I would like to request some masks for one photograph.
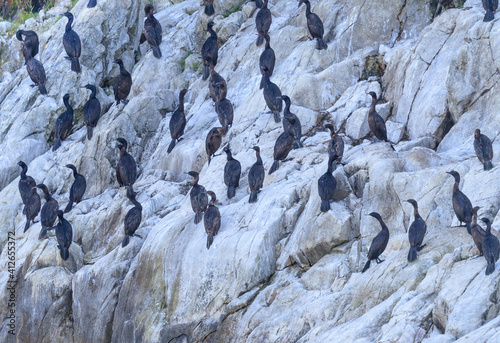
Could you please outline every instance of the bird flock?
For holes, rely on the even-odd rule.
[[[301,124],[299,118],[290,111],[291,99],[282,93],[279,87],[271,81],[277,57],[270,45],[269,31],[272,24],[272,16],[268,6],[268,0],[255,0],[258,11],[255,20],[258,37],[255,45],[260,46],[265,42],[265,47],[259,58],[259,71],[262,75],[259,86],[263,91],[263,97],[276,123],[282,122],[284,132],[276,139],[273,156],[274,161],[268,173],[272,174],[279,168],[280,162],[286,162],[290,150],[304,148],[301,142]],[[55,229],[61,258],[65,261],[69,256],[69,247],[72,241],[72,226],[63,216],[82,200],[86,189],[86,178],[78,173],[75,165],[66,165],[73,173],[74,181],[70,191],[68,204],[63,212],[44,184],[37,185],[33,177],[27,175],[28,166],[21,160],[18,164],[22,169],[19,182],[19,190],[24,206],[23,213],[26,217],[25,232],[40,212],[42,228],[38,239],[45,239],[49,230]],[[209,165],[222,143],[222,138],[232,126],[234,113],[233,105],[227,97],[227,84],[224,78],[215,71],[218,58],[218,40],[214,21],[209,21],[206,30],[210,35],[201,47],[201,56],[203,64],[203,81],[208,80],[208,91],[221,125],[210,129],[205,140],[205,146]],[[467,196],[459,190],[460,175],[454,170],[448,172],[454,179],[452,198],[453,208],[460,224],[464,223],[476,246],[487,262],[486,275],[492,274],[499,256],[499,243],[497,238],[491,234],[491,221],[487,218],[480,219],[486,224],[486,231],[477,223],[479,207],[473,207]],[[124,138],[116,138],[120,155],[116,168],[116,178],[120,187],[126,187],[126,196],[134,206],[125,215],[122,247],[127,246],[132,236],[141,237],[135,233],[142,221],[142,206],[137,200],[133,186],[138,176],[136,160],[127,152],[128,144]],[[203,219],[207,237],[207,250],[211,245],[221,226],[221,215],[217,205],[217,195],[199,184],[199,173],[195,171],[187,172],[193,179],[190,197],[196,225]],[[318,180],[318,191],[321,201],[320,212],[328,212],[337,187],[337,182],[333,174],[338,164],[343,163],[344,141],[332,124],[326,124],[324,128],[330,130],[331,139],[328,144],[328,169]],[[39,49],[38,35],[33,31],[18,30],[16,38],[23,42],[22,51],[29,76],[42,94],[47,94],[45,71],[41,62],[35,59]],[[412,262],[417,259],[417,253],[426,246],[423,242],[428,227],[418,212],[418,203],[413,199],[408,199],[414,210],[414,219],[408,231],[410,247],[407,261]],[[162,27],[154,15],[154,7],[148,3],[144,9],[146,16],[141,42],[146,41],[150,44],[154,58],[161,58]],[[63,38],[63,44],[72,72],[80,73],[81,42],[77,33],[72,30],[73,16],[69,11],[64,14],[68,20]],[[172,140],[167,150],[169,154],[183,137],[187,119],[184,110],[184,99],[188,89],[182,89],[179,94],[179,104],[170,119],[169,128]],[[382,229],[373,239],[367,255],[368,260],[361,272],[368,270],[372,259],[381,264],[380,256],[387,246],[390,236],[389,229],[378,212],[368,214],[378,220]],[[265,172],[259,146],[253,146],[257,159],[248,172],[249,203],[257,202],[258,194],[263,187]],[[229,143],[224,149],[228,160],[224,168],[224,182],[227,187],[227,198],[232,200],[239,185],[241,173],[241,163],[233,158]],[[101,105],[96,96],[96,86],[88,84],[84,87],[92,92],[84,107],[84,119],[87,129],[87,139],[91,140],[101,114]],[[54,151],[58,149],[71,132],[74,117],[68,93],[62,99],[67,110],[59,116],[55,125]],[[329,48],[323,39],[324,31],[322,20],[311,11],[310,0],[298,0],[298,6],[306,5],[307,26],[312,39],[316,39],[316,49],[321,51]],[[371,133],[376,140],[387,142],[394,149],[387,137],[387,129],[383,118],[376,111],[377,93],[369,92],[372,99],[368,114],[368,122]],[[127,104],[132,82],[131,74],[125,69],[122,60],[117,59],[120,70],[113,87],[116,105]],[[486,172],[492,169],[493,150],[491,140],[477,129],[474,133],[474,149]],[[484,21],[491,21],[498,6],[498,1],[482,1],[487,12]],[[205,14],[210,17],[216,13],[212,0],[203,0]],[[45,202],[42,207],[37,189],[43,190]],[[90,0],[88,7],[96,6],[96,0]],[[54,225],[58,217],[60,222]]]

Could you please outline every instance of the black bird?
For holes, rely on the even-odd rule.
[[[293,149],[294,141],[294,125],[295,121],[293,117],[284,117],[283,121],[289,121],[288,129],[283,132],[277,139],[275,143],[274,150],[274,161],[268,173],[270,175],[276,171],[279,167],[279,162],[280,160],[284,162],[289,153]]]
[[[52,150],[55,151],[61,146],[62,140],[65,140],[69,135],[73,125],[73,117],[74,119],[73,109],[69,103],[69,94],[65,94],[63,97],[63,101],[67,111],[64,112],[57,118],[55,126],[55,139]]]
[[[211,199],[205,211],[204,218],[204,224],[207,235],[207,250],[212,245],[214,236],[217,235],[221,225],[221,217],[219,209],[215,205],[216,201],[216,197],[215,193],[211,191],[207,191],[207,194],[210,195]]]
[[[491,161],[493,158],[493,149],[491,141],[487,136],[481,133],[480,129],[476,129],[474,135],[475,139],[474,140],[474,146],[475,152],[478,158],[483,164],[485,170],[490,170],[494,168]]]
[[[485,236],[482,243],[482,247],[484,256],[487,262],[487,267],[485,273],[487,276],[494,272],[495,268],[495,263],[499,258],[499,242],[498,238],[491,233],[491,224],[490,220],[486,218],[481,219],[487,226]]]
[[[494,18],[494,14],[498,8],[498,0],[482,0],[482,3],[486,13],[484,17],[483,21],[486,22],[492,21]]]
[[[265,49],[262,53],[260,57],[259,62],[260,69],[262,76],[260,84],[260,89],[264,88],[265,78],[265,72],[262,67],[267,67],[269,70],[269,76],[272,76],[274,69],[276,59],[274,50],[270,46],[270,38],[268,34],[261,31],[259,34],[261,36],[266,40]]]
[[[77,170],[75,166],[71,164],[67,164],[66,167],[71,169],[73,171],[73,175],[75,179],[70,189],[69,202],[65,208],[64,213],[68,213],[72,209],[73,203],[78,203],[81,201],[86,189],[86,181],[85,177],[81,174],[77,173]]]
[[[368,259],[362,271],[363,274],[370,266],[371,260],[376,260],[377,264],[383,262],[379,257],[383,253],[387,246],[389,239],[390,234],[388,228],[382,219],[379,213],[375,212],[368,214],[377,219],[381,225],[382,229],[373,240],[370,247],[369,251],[367,255]]]
[[[332,200],[335,192],[337,182],[335,178],[332,174],[335,170],[337,166],[337,161],[331,156],[328,161],[328,169],[326,173],[321,176],[318,180],[318,189],[319,195],[322,201],[320,208],[321,212],[327,212],[330,208],[330,200]]]
[[[19,190],[22,200],[22,201],[25,206],[27,202],[30,198],[32,193],[32,188],[36,186],[36,184],[34,180],[31,176],[27,175],[26,175],[28,168],[26,164],[22,161],[19,161],[18,164],[22,169],[20,176],[20,179],[18,185]]]
[[[97,88],[93,85],[87,84],[84,88],[91,90],[91,94],[89,100],[85,104],[83,110],[83,114],[85,123],[87,127],[87,139],[91,140],[93,133],[93,129],[97,124],[101,114],[101,106],[100,101],[96,98],[96,94]]]
[[[265,80],[263,92],[266,103],[269,108],[273,114],[275,122],[278,123],[280,122],[280,114],[282,110],[282,93],[277,85],[270,81],[269,70],[266,66],[262,68],[265,74]]]
[[[221,127],[216,127],[211,129],[207,135],[206,140],[206,152],[208,156],[208,164],[210,164],[212,156],[213,157],[215,157],[215,154],[221,145],[222,137],[225,133],[225,129]]]
[[[328,152],[329,156],[334,158],[335,159],[341,158],[343,157],[344,149],[344,142],[342,138],[342,137],[335,133],[334,128],[331,124],[328,124],[324,126],[330,130],[331,141],[329,143],[328,148]]]
[[[64,214],[62,210],[59,210],[57,213],[59,220],[58,224],[56,226],[56,235],[58,246],[57,246],[60,250],[60,255],[63,260],[67,260],[69,257],[69,248],[72,242],[72,226],[67,220],[63,218]]]
[[[197,224],[201,221],[203,217],[203,213],[206,209],[208,205],[208,198],[207,193],[204,187],[198,184],[199,179],[199,175],[196,171],[191,171],[187,173],[194,178],[193,186],[190,192],[190,197],[192,208],[195,213],[194,223]]]
[[[224,128],[226,132],[229,130],[229,126],[232,126],[234,113],[233,106],[231,102],[226,98],[224,98],[224,99],[215,103],[215,110],[218,116],[218,118],[221,124]]]
[[[187,94],[187,89],[182,89],[179,94],[179,103],[177,109],[173,113],[171,118],[169,124],[170,133],[172,140],[168,148],[167,153],[171,152],[175,146],[176,143],[183,139],[180,137],[184,134],[184,130],[186,125],[186,117],[184,111],[184,99],[186,92]]]
[[[257,200],[257,196],[263,186],[264,176],[265,178],[265,173],[262,160],[260,154],[260,149],[258,146],[254,146],[252,149],[256,151],[256,157],[257,161],[252,165],[248,174],[248,181],[249,187],[251,192],[249,198],[249,203],[255,203]]]
[[[37,60],[32,56],[28,55],[26,62],[27,71],[29,76],[34,83],[31,87],[39,86],[37,87],[42,95],[46,95],[47,91],[45,85],[46,81],[47,81],[46,77],[45,70],[41,62]]]
[[[289,97],[285,95],[281,97],[285,103],[284,114],[284,118],[290,117],[294,119],[293,130],[294,140],[293,144],[293,148],[296,149],[302,148],[303,146],[300,140],[302,135],[301,128],[301,124],[299,119],[294,113],[290,112],[291,101]],[[285,131],[289,131],[290,121],[283,119],[283,127]]]
[[[97,4],[97,0],[89,0],[88,4],[87,5],[88,8],[92,8],[96,6]]]
[[[135,236],[141,238],[141,236],[135,233],[140,225],[142,218],[142,207],[140,203],[135,198],[138,193],[134,192],[132,186],[127,186],[127,196],[130,201],[134,204],[134,207],[129,210],[126,215],[124,221],[124,230],[125,234],[124,238],[122,242],[122,247],[128,246],[131,237]]]
[[[65,58],[71,60],[71,70],[80,73],[81,69],[79,61],[79,57],[81,56],[81,42],[79,37],[77,33],[72,29],[72,25],[74,18],[72,13],[67,12],[63,14],[68,18],[68,22],[66,26],[64,35],[63,36],[63,45],[68,56]]]
[[[211,76],[209,82],[209,92],[210,96],[214,102],[218,102],[224,100],[227,94],[227,85],[225,79],[219,74],[215,71],[212,63],[209,67]]]
[[[147,4],[144,9],[146,14],[147,18],[144,23],[144,34],[148,43],[151,45],[153,52],[154,57],[161,58],[162,54],[160,49],[160,45],[162,42],[162,29],[161,25],[158,20],[154,16],[154,8],[152,4]]]
[[[39,239],[45,238],[48,230],[52,229],[56,220],[58,213],[59,206],[57,200],[54,199],[50,194],[45,184],[40,184],[35,187],[41,188],[44,193],[45,202],[42,208],[40,213],[41,221],[41,225],[42,227],[39,235]]]
[[[377,139],[390,143],[392,149],[393,149],[392,144],[388,141],[387,136],[387,132],[385,123],[382,117],[377,113],[375,108],[377,100],[377,96],[375,92],[369,92],[369,94],[372,98],[372,102],[369,110],[368,119],[369,126],[372,133]]]
[[[25,227],[23,232],[25,232],[29,229],[31,222],[33,222],[36,217],[40,211],[41,203],[40,197],[36,191],[36,187],[32,187],[30,190],[30,195],[26,202],[24,206],[23,213],[25,214],[26,218],[26,222]]]
[[[213,0],[203,0],[204,8],[204,13],[208,16],[214,15],[215,13],[213,2]]]
[[[120,151],[120,157],[116,169],[116,175],[119,186],[132,186],[135,182],[137,178],[137,166],[135,160],[127,151],[128,143],[124,138],[119,138],[115,139],[120,143],[116,146]]]
[[[414,211],[414,220],[409,229],[408,233],[410,245],[410,248],[408,256],[408,261],[412,262],[417,259],[417,252],[423,249],[426,245],[422,245],[424,237],[425,236],[427,227],[425,222],[419,214],[418,209],[418,204],[414,199],[410,199],[406,201],[413,205]]]
[[[263,2],[263,0],[249,0],[251,1],[255,1],[256,7],[257,8],[262,8]]]
[[[264,39],[262,35],[260,35],[261,31],[264,34],[268,34],[272,21],[271,11],[268,8],[268,0],[264,0],[260,10],[259,11],[256,16],[256,20],[255,20],[257,32],[259,33],[259,35],[256,42],[256,45],[259,46],[262,44]]]
[[[472,206],[471,202],[466,195],[459,190],[460,176],[458,172],[453,170],[447,173],[453,176],[455,180],[453,188],[452,203],[453,201],[453,208],[457,217],[460,222],[460,227],[462,224],[465,221],[468,233],[471,234],[472,210]]]
[[[120,74],[116,78],[114,82],[114,87],[113,85],[115,99],[116,101],[116,105],[119,105],[120,101],[126,105],[130,101],[127,98],[130,92],[132,84],[132,80],[131,75],[125,68],[121,59],[118,59],[113,62],[119,65],[120,70]]]
[[[239,161],[233,158],[231,151],[229,147],[225,147],[224,150],[227,156],[227,162],[224,169],[224,184],[228,187],[227,194],[228,199],[234,198],[235,194],[235,188],[239,187],[239,183],[241,172],[241,165]]]
[[[29,56],[34,57],[38,54],[39,50],[39,40],[36,32],[29,30],[18,30],[16,33],[16,37],[19,41],[23,42],[23,46],[22,50],[26,65]],[[22,39],[23,34],[25,37],[23,41],[23,37]]]
[[[309,0],[300,0],[298,6],[300,7],[302,3],[306,3],[306,16],[308,29],[313,39],[317,39],[316,49],[320,50],[327,49],[327,44],[323,41],[324,29],[323,24],[320,18],[316,14],[311,12],[311,6]]]
[[[203,79],[204,81],[208,79],[210,72],[210,65],[216,66],[218,57],[218,50],[217,35],[215,31],[213,30],[214,22],[210,21],[207,25],[207,31],[210,32],[210,36],[205,42],[202,47],[201,52],[202,57],[203,61],[204,69]]]
[[[482,243],[486,234],[484,230],[477,222],[477,213],[480,208],[481,207],[475,206],[472,211],[473,213],[471,234],[475,244],[478,249],[480,253],[480,256],[483,255]]]

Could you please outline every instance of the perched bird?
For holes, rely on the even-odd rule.
[[[392,149],[394,150],[391,143],[387,140],[387,132],[385,123],[382,117],[377,113],[375,108],[377,100],[377,96],[375,92],[369,92],[369,94],[372,98],[372,102],[369,110],[368,119],[369,126],[372,133],[377,139],[390,143]]]
[[[204,8],[204,13],[208,16],[214,15],[215,13],[213,2],[213,0],[203,0]]]
[[[212,63],[209,67],[211,76],[209,82],[209,92],[210,96],[214,102],[219,102],[225,99],[227,94],[227,85],[225,79],[216,72]]]
[[[83,110],[84,121],[86,125],[87,129],[87,139],[91,140],[93,133],[93,129],[97,124],[101,114],[101,106],[100,101],[96,97],[97,88],[93,85],[88,84],[82,88],[85,88],[91,90],[91,94],[89,100],[85,104]]]
[[[88,8],[92,8],[96,6],[97,4],[97,0],[89,0],[88,4],[87,5]]]
[[[18,184],[19,192],[21,196],[23,204],[26,205],[27,202],[30,198],[32,193],[32,188],[36,186],[36,184],[34,180],[31,176],[27,175],[26,175],[28,168],[26,164],[23,161],[19,161],[18,164],[22,169],[20,176],[20,179]]]
[[[382,229],[375,237],[372,242],[368,253],[367,255],[368,259],[362,271],[363,274],[370,266],[371,260],[376,260],[377,264],[383,262],[379,257],[383,253],[387,246],[389,239],[390,234],[388,228],[382,219],[379,213],[375,212],[368,214],[377,219],[381,225]]]
[[[81,69],[79,61],[79,57],[81,56],[81,42],[79,37],[77,33],[72,29],[72,25],[74,18],[72,13],[67,12],[63,14],[68,18],[68,22],[66,26],[64,35],[63,36],[63,45],[68,56],[65,58],[71,60],[71,70],[80,73]]]
[[[131,237],[135,236],[141,238],[141,236],[135,233],[140,225],[142,218],[142,207],[140,203],[135,198],[137,194],[133,189],[132,186],[127,186],[127,197],[135,206],[129,210],[126,215],[124,221],[124,230],[125,234],[124,238],[122,242],[122,247],[128,246]]]
[[[137,178],[137,166],[135,160],[127,151],[128,143],[124,138],[119,138],[115,139],[120,143],[116,147],[120,150],[120,157],[116,169],[116,175],[119,186],[132,186],[135,182]]]
[[[228,146],[224,148],[227,156],[227,162],[224,169],[224,184],[228,187],[227,194],[228,199],[234,198],[235,194],[235,188],[239,187],[239,183],[241,172],[241,165],[239,161],[233,158],[230,148]]]
[[[280,160],[284,162],[289,153],[293,149],[294,141],[294,127],[295,119],[292,117],[284,117],[283,121],[289,121],[288,129],[283,132],[277,139],[274,146],[274,161],[268,173],[270,175],[276,171],[279,167],[279,162]]]
[[[289,130],[289,126],[291,125],[289,120],[285,120],[285,118],[289,117],[294,119],[293,130],[294,139],[293,146],[294,149],[298,149],[303,147],[303,146],[300,140],[302,135],[301,127],[302,128],[299,118],[295,114],[290,111],[291,102],[289,96],[284,95],[280,98],[285,102],[283,125],[284,130],[287,131]]]
[[[35,187],[41,188],[44,193],[45,202],[42,208],[40,213],[41,221],[41,225],[42,227],[39,235],[39,239],[45,238],[48,230],[52,229],[57,218],[59,206],[57,200],[54,199],[49,192],[47,186],[43,184],[40,184]]]
[[[69,103],[69,94],[65,94],[63,97],[63,102],[67,110],[61,114],[57,119],[55,125],[55,139],[52,150],[54,151],[58,149],[61,145],[62,141],[68,137],[73,125],[73,117],[74,119],[73,109]]]
[[[262,8],[263,2],[263,0],[249,0],[251,1],[255,1],[256,7],[257,8]]]
[[[36,191],[36,187],[32,187],[30,190],[30,195],[26,202],[24,206],[23,213],[25,214],[26,218],[26,222],[25,227],[23,232],[25,232],[29,229],[31,222],[33,222],[36,217],[40,211],[41,203],[40,197]]]
[[[18,30],[16,33],[16,37],[19,41],[23,42],[23,46],[22,50],[25,61],[25,65],[29,57],[34,57],[38,54],[39,50],[39,40],[36,32],[29,30]],[[26,36],[23,41],[23,35]]]
[[[320,208],[321,212],[327,212],[330,208],[330,202],[333,198],[335,191],[337,182],[335,178],[332,174],[335,170],[337,166],[337,162],[334,157],[330,156],[328,162],[328,168],[326,173],[321,176],[318,180],[318,189],[319,195],[322,201]]]
[[[417,259],[417,252],[423,249],[426,245],[422,245],[424,237],[425,236],[427,227],[425,222],[419,214],[418,209],[418,204],[414,199],[410,199],[406,201],[413,205],[414,211],[414,220],[409,229],[408,233],[410,245],[410,248],[408,256],[408,261],[412,262]]]
[[[180,137],[184,134],[184,130],[186,125],[186,117],[184,111],[184,98],[187,92],[187,89],[182,89],[179,94],[179,103],[177,109],[173,113],[171,118],[169,124],[170,133],[172,140],[168,148],[167,153],[171,152],[175,146],[176,143],[183,139]]]
[[[118,59],[113,62],[119,65],[120,70],[120,74],[115,79],[113,88],[114,90],[114,96],[116,101],[116,105],[119,105],[120,101],[126,105],[130,101],[127,98],[130,92],[132,84],[132,79],[130,74],[125,68],[121,59]]]
[[[269,69],[266,67],[262,67],[265,74],[265,81],[263,91],[265,101],[267,105],[273,114],[275,122],[278,123],[280,122],[280,114],[282,110],[282,94],[278,86],[270,81],[269,73]]]
[[[207,25],[207,30],[210,34],[210,36],[205,42],[202,47],[201,52],[204,68],[203,81],[207,80],[210,74],[210,65],[216,66],[218,57],[218,50],[217,35],[215,31],[213,30],[214,22],[210,21]]]
[[[264,176],[265,178],[265,173],[262,160],[260,154],[260,149],[257,145],[252,148],[256,153],[256,162],[252,166],[248,174],[248,181],[249,187],[251,192],[249,198],[249,203],[255,203],[257,200],[257,196],[263,186]]]
[[[69,257],[69,248],[72,242],[72,227],[70,223],[64,218],[64,214],[62,210],[59,210],[57,213],[59,220],[58,224],[56,226],[56,235],[58,246],[57,246],[60,250],[60,255],[63,260],[67,260]]]
[[[259,11],[256,16],[256,20],[255,20],[257,32],[259,35],[257,39],[256,44],[258,46],[262,45],[264,39],[263,35],[260,35],[261,31],[264,34],[268,34],[272,21],[271,11],[268,8],[268,0],[264,0],[260,10]]]
[[[473,216],[472,221],[472,227],[471,234],[475,244],[478,249],[480,253],[480,256],[483,255],[482,243],[486,234],[486,233],[482,227],[477,223],[477,212],[481,208],[477,206],[472,209]]]
[[[48,94],[46,89],[45,84],[47,80],[44,67],[43,67],[42,63],[30,55],[28,55],[26,62],[27,71],[30,78],[34,84],[31,87],[39,86],[38,87],[40,94],[44,95]]]
[[[201,221],[203,217],[203,213],[206,209],[208,205],[208,198],[206,190],[203,186],[198,184],[199,179],[199,175],[196,171],[191,171],[187,173],[194,178],[193,182],[193,186],[190,192],[190,197],[192,208],[195,213],[194,223],[197,224]]]
[[[78,173],[76,167],[70,163],[65,166],[73,171],[73,175],[75,179],[70,189],[69,201],[63,213],[68,213],[72,209],[73,203],[78,203],[81,201],[86,189],[86,180],[83,175]]]
[[[308,29],[313,39],[317,39],[316,49],[320,50],[327,49],[327,44],[323,41],[324,29],[323,24],[320,18],[316,14],[311,12],[311,6],[309,0],[300,0],[298,6],[300,7],[302,3],[306,3],[306,16]]]
[[[266,43],[265,45],[265,49],[262,53],[259,60],[259,68],[262,75],[259,89],[263,89],[265,82],[265,72],[262,68],[267,67],[269,70],[269,76],[272,76],[274,69],[276,59],[274,50],[270,46],[270,37],[268,34],[261,31],[259,34],[261,36],[265,39]]]
[[[204,224],[207,235],[207,250],[212,245],[214,236],[217,235],[221,225],[221,217],[219,209],[215,205],[216,201],[216,197],[215,193],[211,191],[207,191],[207,194],[210,195],[211,199],[205,211],[204,218]]]
[[[334,158],[335,159],[341,158],[343,157],[344,149],[344,142],[342,138],[342,137],[335,133],[334,128],[331,124],[328,124],[324,127],[329,129],[330,133],[331,139],[328,146],[328,152],[329,156]]]
[[[494,19],[494,15],[496,11],[498,8],[498,0],[482,0],[482,3],[486,13],[483,20],[484,22],[488,22],[493,20]]]
[[[233,125],[233,120],[234,112],[232,103],[226,98],[224,98],[224,99],[215,103],[215,110],[218,116],[219,121],[222,127],[224,127],[224,128],[226,132],[230,129],[228,128]]]
[[[207,135],[205,144],[206,150],[206,152],[208,156],[208,164],[210,164],[212,156],[213,157],[215,157],[215,154],[221,145],[222,137],[225,133],[225,129],[222,127],[216,127],[211,129]]]
[[[493,158],[493,149],[491,140],[485,135],[481,133],[480,129],[476,129],[474,133],[474,146],[475,152],[478,158],[483,164],[485,170],[490,170],[494,168],[491,161]]]
[[[499,258],[499,242],[498,238],[491,233],[491,221],[487,218],[480,219],[487,225],[485,236],[482,243],[483,254],[487,262],[487,267],[485,273],[487,276],[493,273],[495,269],[495,263]]]
[[[153,52],[154,57],[161,58],[162,54],[160,49],[160,45],[162,42],[162,29],[161,25],[158,20],[154,16],[154,8],[152,4],[147,4],[144,9],[147,18],[144,23],[144,34],[148,43],[151,45]]]
[[[471,202],[466,195],[459,190],[460,176],[458,172],[453,170],[447,173],[453,176],[455,181],[453,188],[453,193],[452,198],[453,208],[461,226],[464,221],[466,224],[467,230],[470,235],[471,233],[472,211],[472,206]]]

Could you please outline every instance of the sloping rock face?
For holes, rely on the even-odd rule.
[[[261,75],[257,67],[263,47],[256,47],[255,4],[234,0],[215,1],[216,16],[208,19],[197,1],[155,1],[156,15],[163,28],[162,59],[154,59],[148,43],[140,44],[145,2],[99,0],[96,9],[86,9],[86,0],[79,1],[72,10],[82,43],[82,74],[72,73],[61,44],[66,18],[58,20],[69,4],[63,3],[27,22],[24,29],[36,29],[40,38],[40,59],[46,69],[48,97],[31,87],[16,37],[4,39],[8,58],[1,70],[0,97],[0,265],[8,265],[7,232],[16,232],[16,338],[8,333],[9,270],[0,269],[0,341],[8,342],[499,342],[499,268],[491,275],[485,276],[486,262],[454,214],[451,201],[453,180],[445,171],[456,170],[462,177],[460,188],[480,210],[479,216],[491,219],[495,235],[500,228],[500,117],[499,78],[500,22],[483,23],[484,12],[480,0],[467,1],[462,8],[450,8],[432,21],[433,8],[427,1],[381,0],[377,2],[314,0],[311,9],[323,19],[328,50],[318,51],[308,37],[304,8],[293,1],[269,1],[273,20],[270,35],[277,62],[272,79],[292,101],[291,111],[301,119],[304,148],[291,151],[289,160],[270,176],[274,143],[283,130],[267,109],[259,86]],[[84,200],[65,216],[74,228],[69,260],[60,259],[54,234],[39,242],[40,219],[24,234],[25,219],[18,190],[19,159],[29,164],[28,174],[47,185],[61,207],[66,205],[73,178],[65,165],[71,162],[88,180]],[[242,177],[234,198],[228,200],[223,179],[225,157],[214,157],[209,166],[204,144],[207,132],[219,124],[207,83],[201,80],[200,48],[208,34],[203,30],[211,19],[219,36],[219,60],[215,70],[227,80],[228,96],[234,107],[234,124],[223,138],[242,165]],[[124,217],[131,207],[124,188],[119,189],[114,171],[119,157],[115,138],[127,138],[130,154],[136,159],[140,174],[134,188],[143,207],[141,226],[126,248],[121,247]],[[192,170],[200,172],[200,184],[216,193],[223,223],[208,251],[203,223],[195,225],[189,197],[191,179],[184,173]],[[345,140],[343,163],[333,172],[338,185],[330,211],[321,214],[317,180],[327,169],[329,133],[323,126],[330,122]],[[409,248],[407,232],[414,216],[407,199],[416,199],[427,226],[426,245],[414,263],[406,262]],[[371,242],[381,227],[368,213],[380,212],[392,235],[379,265],[374,262],[367,272],[361,273]],[[52,153],[54,120],[64,111],[62,96],[68,92],[75,112],[74,132]],[[187,124],[183,138],[169,155],[166,151],[171,139],[168,124],[182,88],[189,88],[185,101]],[[87,141],[82,112],[89,95],[83,86],[96,83],[103,111],[91,141]],[[367,120],[371,90],[381,98],[376,109],[386,121],[390,144],[370,141]],[[111,63],[120,57],[132,75],[133,85],[127,106],[113,104],[112,85],[119,69]],[[255,160],[254,145],[260,146],[266,175],[257,203],[248,204],[248,172]],[[477,127],[493,141],[493,171],[484,171],[473,150],[473,133]]]

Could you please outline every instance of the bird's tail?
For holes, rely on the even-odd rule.
[[[210,233],[207,237],[207,249],[209,249],[213,242],[214,236],[211,234]]]
[[[153,46],[152,48],[154,57],[158,58],[158,59],[162,57],[162,54],[159,46]]]
[[[29,229],[30,225],[30,222],[32,222],[28,219],[27,219],[23,233],[24,232],[25,232]]]
[[[276,123],[280,123],[281,119],[280,121],[280,111],[273,111],[274,119]]]
[[[202,220],[203,216],[203,212],[199,212],[195,214],[195,216],[194,223],[197,224]]]
[[[203,81],[207,80],[209,76],[210,72],[210,69],[208,65],[206,63],[204,66]]]
[[[371,261],[372,260],[368,260],[365,265],[362,271],[363,274],[367,269],[369,269]]]
[[[39,83],[38,86],[39,90],[42,95],[46,95],[47,93],[47,91],[45,85],[41,83]]]
[[[323,38],[318,38],[317,40],[317,44],[316,48],[319,50],[326,50],[328,46],[327,45],[324,41]]]
[[[467,222],[466,225],[468,233],[471,234],[471,222]]]
[[[265,81],[265,77],[263,76],[262,75],[260,84],[259,89],[263,89]]]
[[[69,248],[67,247],[61,247],[60,250],[60,255],[62,259],[66,261],[69,257]]]
[[[208,164],[209,166],[211,161],[211,157],[209,154],[208,159]]]
[[[322,200],[320,209],[322,213],[323,212],[328,212],[329,209],[330,211],[330,205],[329,200]]]
[[[484,170],[487,171],[493,169],[493,166],[491,161],[489,160],[490,161],[485,161],[484,164]]]
[[[495,264],[494,262],[492,263],[488,263],[485,273],[485,275],[489,275],[493,273],[495,269]]]
[[[172,140],[167,150],[167,153],[170,153],[173,149],[174,148],[176,143],[176,139],[172,139]]]
[[[123,239],[122,243],[122,247],[126,247],[129,243],[130,239],[130,236],[129,235],[125,235],[125,237]]]
[[[494,12],[492,11],[487,11],[484,17],[483,21],[486,22],[492,21],[494,18]]]
[[[89,0],[87,7],[90,8],[92,8],[96,6],[97,2],[97,0]]]
[[[76,72],[79,73],[81,72],[81,69],[78,57],[72,57],[71,60],[71,70]]]
[[[90,140],[91,140],[91,139],[93,136],[93,127],[89,126],[87,126],[87,139]]]
[[[213,4],[209,3],[205,5],[205,14],[208,16],[210,16],[214,14],[215,12]]]
[[[47,236],[48,228],[46,227],[42,227],[40,231],[38,239],[41,240],[47,238]]]
[[[258,46],[261,46],[264,40],[262,36],[260,35],[259,34],[256,42],[257,47]]]
[[[52,151],[56,151],[61,145],[61,142],[60,138],[57,138],[54,142],[54,144],[52,150]]]
[[[411,262],[415,261],[417,258],[417,247],[415,246],[411,246],[409,252],[408,257],[408,261]]]
[[[303,148],[303,144],[299,141],[301,140],[295,140],[293,144],[294,149],[298,149]]]
[[[249,198],[249,203],[255,203],[257,200],[257,196],[258,192],[256,191],[251,191]]]
[[[229,186],[227,192],[228,199],[230,199],[234,197],[235,195],[235,187],[233,186]]]
[[[279,165],[279,160],[275,160],[272,165],[270,169],[268,174],[270,175],[276,171],[277,169],[278,171]]]
[[[71,211],[73,205],[73,201],[74,200],[70,199],[64,211],[64,213],[67,213]]]

